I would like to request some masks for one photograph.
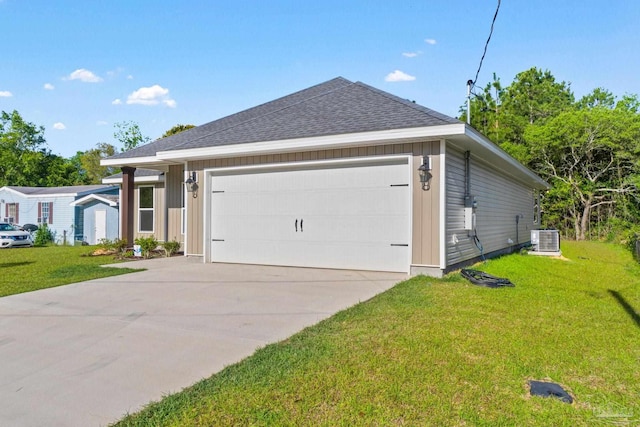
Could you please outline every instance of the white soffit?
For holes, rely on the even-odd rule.
[[[193,160],[202,159],[273,154],[305,150],[303,151],[345,148],[360,146],[364,144],[379,145],[387,143],[408,142],[423,140],[427,138],[438,139],[443,136],[464,134],[464,124],[435,126],[367,132],[281,140],[236,144],[229,144],[212,147],[157,152],[157,158],[164,160]]]

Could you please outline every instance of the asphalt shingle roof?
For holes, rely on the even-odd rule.
[[[258,106],[191,129],[114,156],[112,158],[127,158],[152,156],[161,151],[183,150],[264,141],[270,141],[407,128],[432,126],[461,123],[458,120],[359,82],[354,83],[339,77],[329,81]]]
[[[77,195],[84,194],[88,194],[94,192],[100,192],[114,188],[114,185],[105,185],[102,184],[98,185],[65,186],[61,187],[34,187],[12,186],[5,187],[26,195],[37,195],[46,196],[62,194],[73,194]]]

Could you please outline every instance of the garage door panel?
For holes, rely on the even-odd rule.
[[[331,163],[308,169],[261,170],[250,173],[230,173],[212,176],[211,215],[211,261],[336,268],[400,271],[407,271],[410,257],[410,237],[409,216],[410,196],[408,162],[406,158],[391,164],[350,165],[337,167]]]

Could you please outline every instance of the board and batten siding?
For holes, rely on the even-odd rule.
[[[534,223],[534,190],[497,170],[474,156],[471,151],[470,168],[470,195],[475,196],[477,201],[476,220],[476,232],[485,254],[505,249],[530,240],[530,230],[538,228],[540,223]],[[480,251],[473,241],[473,231],[464,230],[465,163],[463,152],[447,147],[446,158],[446,265],[451,266],[481,256]]]
[[[167,240],[176,241],[181,242],[181,250],[184,250],[184,236],[182,233],[182,216],[184,180],[184,167],[181,165],[171,165],[168,172],[165,174],[166,196],[166,214],[168,219],[167,228]]]
[[[285,153],[281,154],[227,158],[193,161],[188,163],[187,170],[197,172],[197,181],[199,186],[197,198],[187,197],[187,250],[186,255],[203,255],[204,220],[210,220],[203,218],[203,202],[206,198],[203,193],[204,183],[204,169],[244,166],[266,164],[291,163],[311,161],[396,155],[409,155],[413,160],[411,165],[413,177],[412,217],[412,265],[427,266],[439,266],[439,213],[440,187],[438,179],[440,168],[440,140],[388,145],[366,146],[353,148]],[[432,178],[429,190],[422,190],[417,169],[422,163],[422,156],[432,156]],[[171,217],[171,223],[179,223],[175,217]]]

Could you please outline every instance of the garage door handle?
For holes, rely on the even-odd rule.
[[[303,219],[300,219],[300,231],[303,232]]]
[[[295,223],[295,230],[297,233],[298,229],[298,221],[296,218]]]

